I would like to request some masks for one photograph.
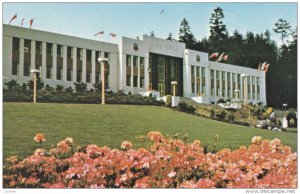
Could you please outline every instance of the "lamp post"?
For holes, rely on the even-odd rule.
[[[239,89],[236,89],[234,90],[235,94],[236,101],[238,101],[238,95],[240,91]]]
[[[105,66],[104,68],[105,64],[106,63],[108,62],[108,58],[100,58],[102,57],[98,58],[98,62],[100,62],[101,66],[101,73],[102,89],[102,99],[101,97],[102,103],[100,104],[104,105],[105,103]]]
[[[245,74],[241,74],[242,80],[244,77],[244,105],[246,105],[247,99],[248,98],[247,95],[247,90],[246,92],[247,86],[247,82],[246,78],[249,76]]]
[[[171,84],[173,88],[173,96],[176,96],[176,89],[177,81],[172,81]]]
[[[32,74],[33,72],[34,78],[34,83],[33,98],[33,103],[36,103],[36,97],[37,89],[37,85],[36,87],[37,83],[36,84],[37,80],[37,73],[41,72],[40,71],[36,69],[32,69],[31,72]]]

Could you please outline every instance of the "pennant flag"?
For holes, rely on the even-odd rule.
[[[262,69],[261,68],[261,61],[258,66],[258,70]]]
[[[227,61],[228,59],[228,55],[226,55],[223,57],[224,61]]]
[[[23,26],[23,23],[25,18],[23,18],[21,22],[21,26]]]
[[[269,69],[270,64],[267,64],[264,71],[267,73],[268,71],[268,67]]]
[[[100,35],[104,34],[104,31],[102,31],[97,33],[96,32],[95,37],[96,35]]]
[[[216,61],[219,62],[223,59],[224,53],[224,51]]]
[[[261,70],[265,71],[264,70],[267,63],[267,61],[265,61],[261,66]]]
[[[31,18],[33,19],[30,19],[30,29],[32,27],[33,21],[35,19]]]
[[[211,54],[209,58],[211,59],[214,58],[218,57],[218,52]]]
[[[161,16],[162,12],[163,14],[165,10],[163,8],[160,13]]]
[[[10,24],[13,20],[17,18],[17,14],[15,14],[11,19],[9,22],[9,26]]]
[[[113,33],[112,33],[108,34],[113,37],[116,37],[118,35]]]

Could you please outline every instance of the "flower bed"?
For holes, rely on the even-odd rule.
[[[108,147],[100,147],[93,145],[73,148],[73,138],[68,138],[60,142],[48,151],[42,148],[36,150],[34,154],[21,161],[15,156],[6,159],[4,166],[4,174],[3,178],[4,188],[39,188],[43,187],[50,188],[297,188],[297,155],[291,151],[290,147],[282,145],[279,139],[268,141],[256,136],[252,140],[252,144],[248,147],[242,146],[236,150],[223,149],[215,153],[204,154],[199,139],[189,144],[177,139],[163,137],[160,132],[149,132],[148,137],[154,142],[149,149],[141,148],[132,150],[132,142],[124,141],[121,145],[122,150],[112,149]],[[34,139],[40,143],[45,139]]]

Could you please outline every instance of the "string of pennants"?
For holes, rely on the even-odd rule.
[[[10,20],[9,23],[10,26],[12,21],[13,22],[18,17],[16,13]],[[35,18],[33,18],[29,20],[29,28],[32,28],[33,23],[34,19]],[[104,33],[104,31],[101,31],[97,33],[96,32],[95,36],[99,35],[103,35]],[[109,33],[110,36],[114,38],[118,35],[114,33]],[[24,24],[24,22],[25,18],[22,18],[21,22],[21,26],[25,25]]]
[[[219,57],[219,53],[217,51],[216,53],[212,53],[209,57],[209,59],[214,60],[215,60],[215,62],[227,61],[228,59],[228,55],[225,55],[224,51]],[[260,62],[258,66],[258,70],[268,72],[268,71],[270,64],[266,61],[262,63]]]
[[[9,24],[10,25],[13,20],[17,19],[17,14],[16,14],[10,19]],[[29,27],[32,28],[33,23],[34,19],[35,18],[33,18],[29,20]],[[22,25],[23,27],[24,23],[25,18],[22,18],[21,23],[21,27]]]
[[[221,62],[222,60],[227,61],[228,59],[228,55],[225,55],[224,51],[219,57],[219,53],[217,52],[212,54],[211,54],[209,58],[215,60],[217,62]]]
[[[270,65],[269,62],[268,64],[266,60],[264,63],[259,63],[258,67],[258,71],[259,70],[263,71],[268,72],[268,70]]]

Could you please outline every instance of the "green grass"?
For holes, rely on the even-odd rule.
[[[76,145],[95,144],[102,146],[107,145],[113,148],[118,148],[123,140],[131,140],[137,148],[142,145],[138,138],[141,135],[146,136],[149,131],[160,131],[165,135],[172,135],[176,133],[180,133],[179,139],[188,131],[190,141],[197,139],[201,140],[203,145],[212,140],[217,133],[220,137],[217,146],[218,150],[224,147],[238,148],[241,145],[249,145],[253,136],[258,135],[270,139],[277,138],[281,139],[283,143],[290,146],[296,151],[297,137],[297,133],[283,132],[277,132],[240,126],[212,120],[171,110],[163,107],[149,106],[121,105],[111,105],[63,104],[40,103],[36,104],[28,103],[3,103],[3,138],[4,157],[15,154],[23,157],[29,155],[40,145],[32,140],[36,133],[45,133],[46,139],[43,145],[47,148],[56,144],[67,137],[72,137]]]

